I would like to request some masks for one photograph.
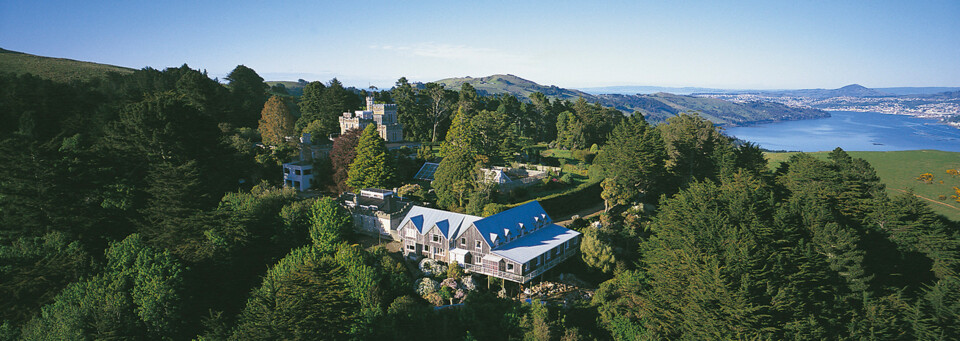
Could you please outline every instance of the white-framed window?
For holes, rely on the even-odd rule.
[[[442,248],[434,248],[435,253],[439,254],[440,255],[444,255],[444,249]]]
[[[514,265],[511,263],[507,263],[506,267],[507,271],[513,271],[514,269]]]
[[[423,251],[425,252],[429,252],[430,248],[429,245],[423,245]]]
[[[415,246],[413,245],[407,245],[407,249],[409,250],[413,250],[411,251],[415,250]]]
[[[466,244],[466,238],[461,238],[460,243],[461,246],[465,246]]]
[[[475,246],[478,249],[482,249],[482,245],[480,240],[476,241]]]
[[[433,242],[440,242],[440,235],[438,234],[432,234],[432,238]]]

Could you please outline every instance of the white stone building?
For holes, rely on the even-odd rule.
[[[399,142],[403,140],[403,126],[398,122],[397,115],[397,108],[396,104],[375,104],[372,96],[366,97],[367,110],[358,110],[353,113],[345,112],[339,119],[341,135],[352,129],[363,129],[370,124],[375,124],[379,134],[386,142]]]

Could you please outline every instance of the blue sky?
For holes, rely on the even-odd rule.
[[[28,53],[134,67],[162,68],[186,63],[221,78],[239,63],[251,67],[267,80],[328,80],[336,76],[347,85],[389,87],[401,76],[424,82],[443,78],[511,73],[540,83],[572,88],[617,85],[692,86],[751,89],[792,88],[835,88],[855,82],[870,87],[915,86],[960,86],[960,1],[746,1],[723,3],[712,1],[364,1],[236,1],[219,3],[196,1],[0,1],[0,47]]]

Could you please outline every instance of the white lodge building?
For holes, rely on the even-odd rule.
[[[407,256],[426,257],[444,262],[456,261],[467,271],[488,275],[519,283],[525,283],[577,253],[581,237],[580,233],[552,223],[551,219],[538,202],[534,201],[485,218],[417,206],[412,207],[400,224],[399,233],[402,239],[403,254]]]
[[[379,134],[387,143],[403,141],[403,136],[402,125],[399,124],[397,117],[397,108],[396,104],[374,104],[374,100],[372,96],[367,96],[366,101],[367,106],[366,110],[359,110],[354,113],[346,112],[339,118],[341,136],[351,129],[358,129],[363,130],[368,124],[375,124]]]

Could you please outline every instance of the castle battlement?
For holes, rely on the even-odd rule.
[[[397,108],[396,104],[375,104],[372,96],[366,97],[367,110],[358,110],[353,113],[347,112],[343,113],[339,120],[342,135],[352,129],[363,129],[370,124],[375,124],[380,135],[386,142],[398,142],[403,140],[402,125],[399,124],[397,117]]]

